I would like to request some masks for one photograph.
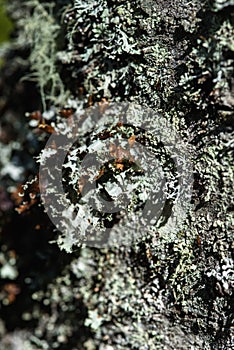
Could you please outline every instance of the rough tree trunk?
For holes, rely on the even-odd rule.
[[[44,349],[74,350],[177,349],[230,349],[233,341],[231,301],[233,294],[233,114],[234,4],[232,0],[199,1],[179,0],[97,0],[17,1],[9,1],[8,10],[15,26],[11,42],[1,49],[2,64],[0,86],[1,136],[1,179],[0,183],[1,209],[0,219],[2,250],[0,257],[1,287],[1,349],[25,350]],[[151,110],[168,123],[178,134],[192,163],[192,194],[186,217],[181,227],[175,227],[172,233],[166,225],[176,202],[168,201],[163,213],[164,218],[161,225],[144,227],[140,236],[127,247],[120,244],[96,248],[82,243],[80,237],[74,237],[70,227],[65,233],[58,232],[44,212],[37,184],[38,169],[37,156],[42,164],[47,157],[41,153],[49,136],[62,130],[62,125],[70,115],[82,115],[88,107],[118,106],[126,101]],[[64,185],[76,208],[80,187],[68,183],[69,172],[63,171]],[[132,163],[115,154],[114,172],[119,173],[132,168]],[[82,140],[73,145],[73,152],[83,141],[90,148],[89,130],[87,125]],[[150,141],[159,159],[163,159],[165,151],[162,145]],[[135,128],[134,135],[128,133],[128,142],[131,146],[140,137]],[[110,218],[111,226],[119,223],[113,214]],[[95,134],[102,141],[109,136],[103,135]],[[174,180],[171,194],[178,190]],[[145,148],[149,138],[143,132]],[[128,229],[122,229],[121,233],[128,236]],[[18,196],[17,192],[24,192],[24,198]],[[56,210],[56,201],[49,204]],[[68,169],[73,164],[66,160]],[[170,163],[164,171],[170,171]],[[19,186],[27,182],[25,189]]]

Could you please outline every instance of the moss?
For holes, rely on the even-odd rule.
[[[10,40],[10,35],[13,30],[13,24],[9,17],[7,16],[5,6],[4,1],[1,0],[0,5],[0,41],[1,45],[2,43]]]

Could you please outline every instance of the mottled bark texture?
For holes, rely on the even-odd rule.
[[[58,349],[63,350],[119,350],[134,349],[146,350],[231,349],[234,341],[232,328],[233,276],[233,113],[234,4],[232,0],[197,1],[181,0],[60,0],[47,2],[42,0],[20,1],[9,1],[8,11],[16,26],[11,41],[1,49],[2,64],[0,86],[1,133],[0,137],[1,147],[0,217],[2,250],[0,254],[1,288],[0,294],[1,312],[0,332],[2,336],[0,348],[6,350]],[[191,149],[194,180],[191,207],[182,228],[173,236],[153,229],[145,232],[131,247],[95,248],[81,247],[72,237],[59,235],[43,211],[37,186],[38,165],[35,161],[49,136],[75,105],[84,108],[101,101],[101,103],[128,101],[152,108],[168,120]],[[16,195],[24,191],[24,202]],[[38,111],[26,118],[24,113]],[[25,188],[19,186],[29,181]],[[43,123],[41,112],[46,119]]]

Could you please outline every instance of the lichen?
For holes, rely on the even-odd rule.
[[[23,2],[21,11],[25,11],[26,14],[18,21],[18,24],[22,29],[21,35],[19,40],[23,41],[21,45],[29,46],[31,52],[29,58],[31,73],[26,76],[25,79],[29,79],[36,82],[39,87],[44,111],[52,103],[55,105],[63,105],[67,99],[68,96],[58,71],[56,54],[57,50],[58,34],[59,34],[60,26],[56,21],[53,15],[53,9],[56,4],[45,2],[41,3],[37,0]]]
[[[39,138],[41,150],[48,136],[46,131],[71,138],[71,126],[67,121],[75,117],[79,119],[77,137],[66,156],[62,173],[66,200],[70,199],[72,205],[63,213],[65,218],[84,207],[80,193],[84,184],[80,182],[79,165],[85,155],[94,152],[113,133],[125,136],[126,145],[132,145],[141,134],[145,146],[153,148],[164,169],[168,174],[172,199],[178,188],[173,173],[173,162],[168,157],[163,146],[148,134],[138,130],[131,125],[111,124],[104,130],[93,128],[87,123],[90,109],[98,107],[100,120],[107,106],[126,101],[153,109],[160,121],[164,120],[173,127],[188,148],[192,162],[194,179],[191,203],[187,207],[187,216],[182,225],[172,235],[163,221],[158,225],[151,225],[129,246],[85,247],[85,224],[96,216],[105,225],[116,223],[115,216],[81,210],[82,215],[73,224],[83,226],[82,237],[74,236],[70,226],[61,233],[48,223],[40,202],[28,207],[26,217],[33,218],[40,227],[40,234],[48,233],[48,240],[53,241],[45,251],[36,253],[47,261],[45,277],[31,266],[19,271],[19,276],[29,273],[31,279],[28,285],[21,282],[27,292],[28,304],[20,315],[27,330],[27,340],[19,330],[14,336],[22,338],[22,345],[37,349],[99,349],[103,350],[142,349],[202,349],[225,350],[231,348],[233,339],[231,302],[233,289],[233,172],[233,1],[219,0],[202,2],[185,0],[134,1],[108,0],[83,0],[48,2],[36,0],[22,3],[28,18],[15,10],[15,0],[9,7],[18,29],[14,44],[31,50],[24,60],[31,66],[32,76],[39,88],[44,111],[32,132]],[[142,193],[145,185],[139,167],[123,157],[107,167],[105,163],[96,176],[109,175],[101,184],[114,196],[120,190],[110,180],[128,172],[138,172]],[[37,161],[44,166],[56,153],[56,141],[48,149],[37,153]],[[56,197],[49,203],[53,214],[60,216]],[[3,148],[9,151],[5,160],[12,161],[13,145]],[[139,192],[133,199],[134,204],[140,204],[144,194]],[[51,177],[55,176],[58,159],[54,156],[54,167],[50,168]],[[109,145],[109,150],[116,156],[122,149]],[[5,337],[1,344],[12,347],[14,342]],[[59,261],[55,256],[67,257],[61,260],[62,268],[54,270]],[[59,256],[58,246],[70,253]],[[136,213],[129,204],[129,212],[133,218]],[[30,180],[26,196],[35,195],[30,190]],[[129,226],[123,234],[134,231]],[[152,174],[150,178],[157,182],[156,174]],[[35,235],[35,226],[30,234]],[[4,321],[9,322],[6,315]]]

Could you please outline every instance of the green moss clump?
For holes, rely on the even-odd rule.
[[[0,44],[7,42],[10,40],[10,34],[12,33],[13,29],[13,24],[9,17],[7,16],[6,11],[5,1],[1,0],[0,3]]]

